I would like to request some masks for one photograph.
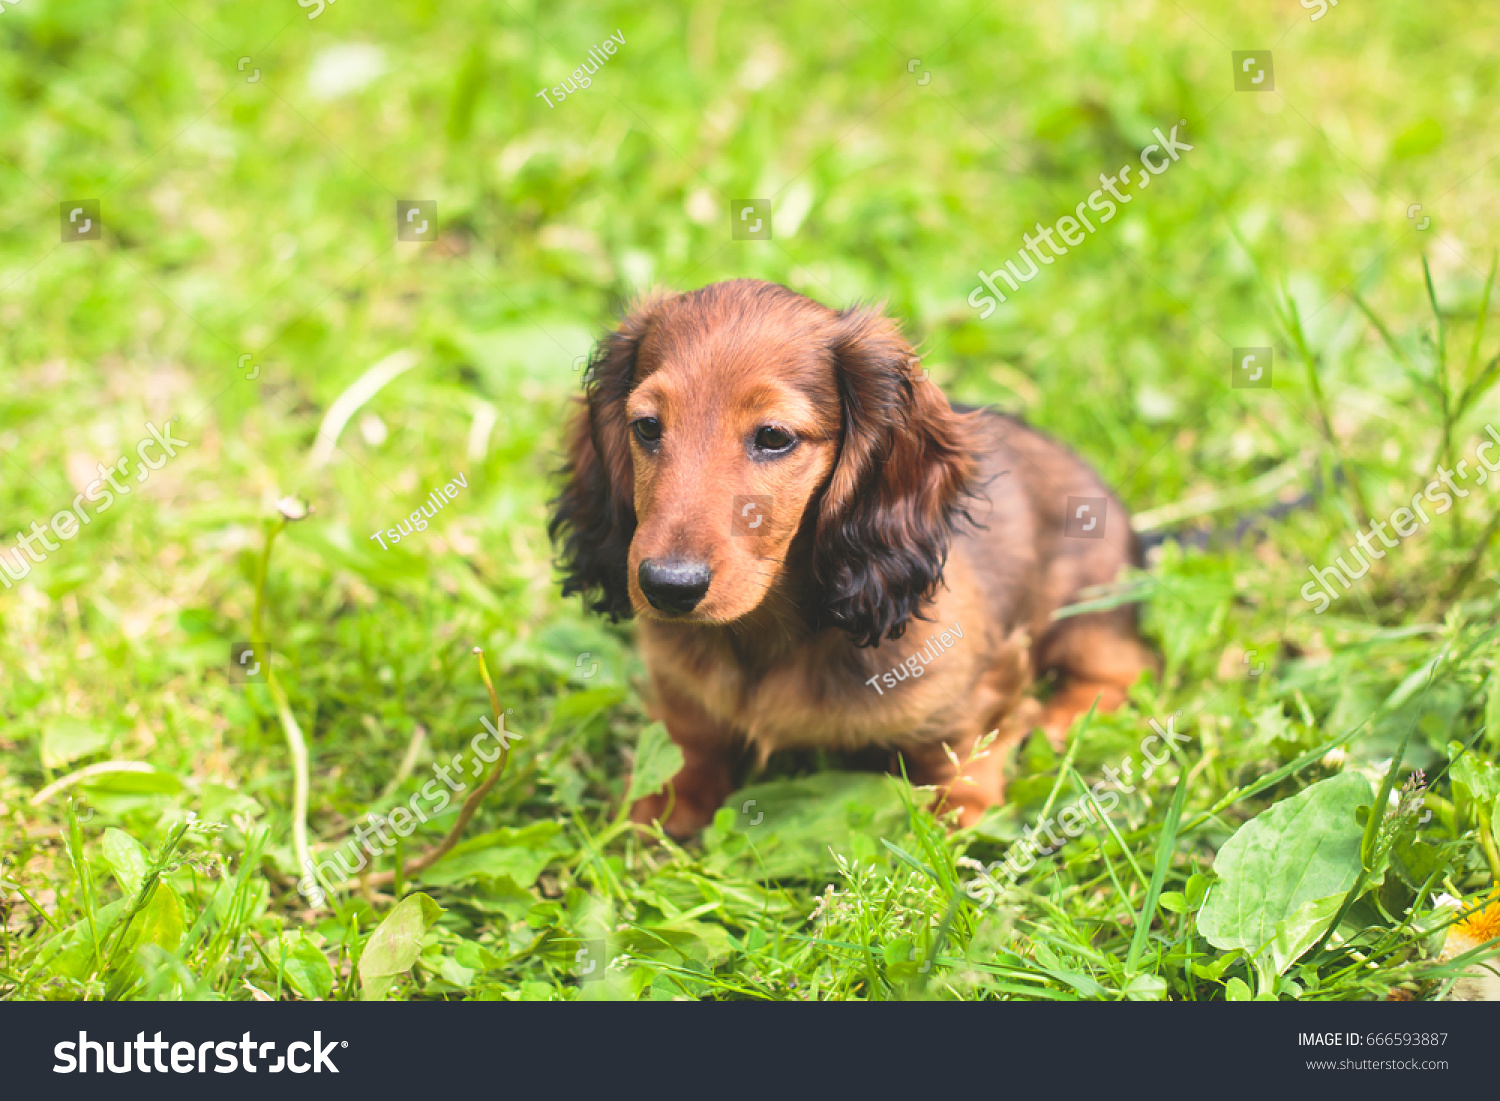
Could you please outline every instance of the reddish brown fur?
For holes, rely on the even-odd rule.
[[[1052,614],[1089,586],[1109,583],[1136,555],[1125,511],[1088,467],[1063,447],[1012,419],[990,412],[958,413],[920,373],[917,357],[890,320],[868,310],[833,311],[775,284],[740,279],[687,294],[648,296],[601,345],[590,365],[585,408],[575,420],[552,533],[562,541],[566,592],[598,593],[592,607],[611,616],[635,615],[660,717],[685,755],[666,828],[678,836],[700,829],[734,789],[736,763],[747,748],[762,759],[780,748],[815,746],[852,750],[881,745],[901,753],[915,782],[938,785],[966,825],[1004,795],[999,749],[1039,724],[1057,741],[1080,711],[1117,706],[1140,671],[1154,665],[1126,608],[1053,621]],[[709,587],[690,613],[669,617],[651,606],[637,581],[642,561],[668,559],[700,561],[713,571]],[[1067,496],[1107,497],[1106,539],[1063,538],[1063,516]],[[771,512],[754,531],[734,530],[735,497],[771,497]],[[767,460],[754,446],[759,428],[784,429],[798,441],[789,452]],[[918,652],[933,656],[922,673],[887,688],[879,677]],[[944,746],[964,760],[983,733],[999,728],[1002,741],[958,774]],[[1023,694],[1041,671],[1060,674],[1060,688],[1043,708]],[[648,823],[667,808],[666,792],[639,801],[633,817]],[[629,426],[644,417],[660,423],[660,441],[643,444]],[[953,644],[940,652],[926,640],[946,630]]]

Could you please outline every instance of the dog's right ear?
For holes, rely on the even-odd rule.
[[[607,335],[595,348],[584,375],[584,395],[568,429],[567,460],[560,473],[565,480],[563,490],[551,502],[553,514],[547,531],[555,544],[560,544],[564,596],[582,592],[592,611],[609,615],[612,620],[632,615],[627,584],[627,558],[636,525],[633,466],[625,417],[625,403],[634,384],[637,352],[665,295],[652,295],[634,304],[617,330]]]

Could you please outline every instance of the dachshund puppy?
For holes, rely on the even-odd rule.
[[[741,757],[797,747],[898,752],[913,782],[940,788],[939,804],[969,826],[1004,795],[1000,750],[1038,725],[1059,742],[1080,711],[1118,706],[1141,670],[1155,667],[1128,607],[1053,620],[1054,612],[1139,560],[1125,509],[1087,466],[1062,446],[1007,416],[989,411],[956,411],[920,370],[918,358],[891,321],[867,309],[831,310],[778,284],[736,279],[684,294],[647,296],[597,348],[586,371],[584,404],[571,425],[564,481],[548,531],[561,546],[565,594],[583,593],[600,614],[637,617],[656,710],[685,759],[670,788],[638,801],[632,817],[683,837],[703,827],[734,789]],[[1044,706],[1023,694],[1038,673],[1056,673],[1058,686]],[[1001,736],[986,754],[971,753],[980,737],[998,728]]]

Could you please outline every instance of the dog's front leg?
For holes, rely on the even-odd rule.
[[[698,704],[681,693],[655,682],[657,702],[656,714],[665,724],[669,735],[683,752],[684,766],[671,780],[670,788],[638,799],[632,808],[631,817],[637,823],[648,824],[667,815],[662,827],[675,838],[687,837],[706,826],[734,789],[739,746],[731,730],[713,718]]]
[[[989,807],[1003,801],[1005,785],[1003,762],[1005,749],[1025,736],[1038,717],[1041,708],[1033,700],[1023,698],[1000,720],[997,736],[984,751],[975,752],[982,733],[979,727],[957,736],[902,751],[910,781],[918,786],[935,786],[940,789],[933,810],[940,816],[957,810],[957,826],[966,827],[976,824]]]

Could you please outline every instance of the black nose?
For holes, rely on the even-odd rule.
[[[653,608],[671,615],[683,615],[693,610],[707,592],[712,578],[712,572],[706,563],[683,559],[646,559],[641,562],[638,571],[638,584]]]

